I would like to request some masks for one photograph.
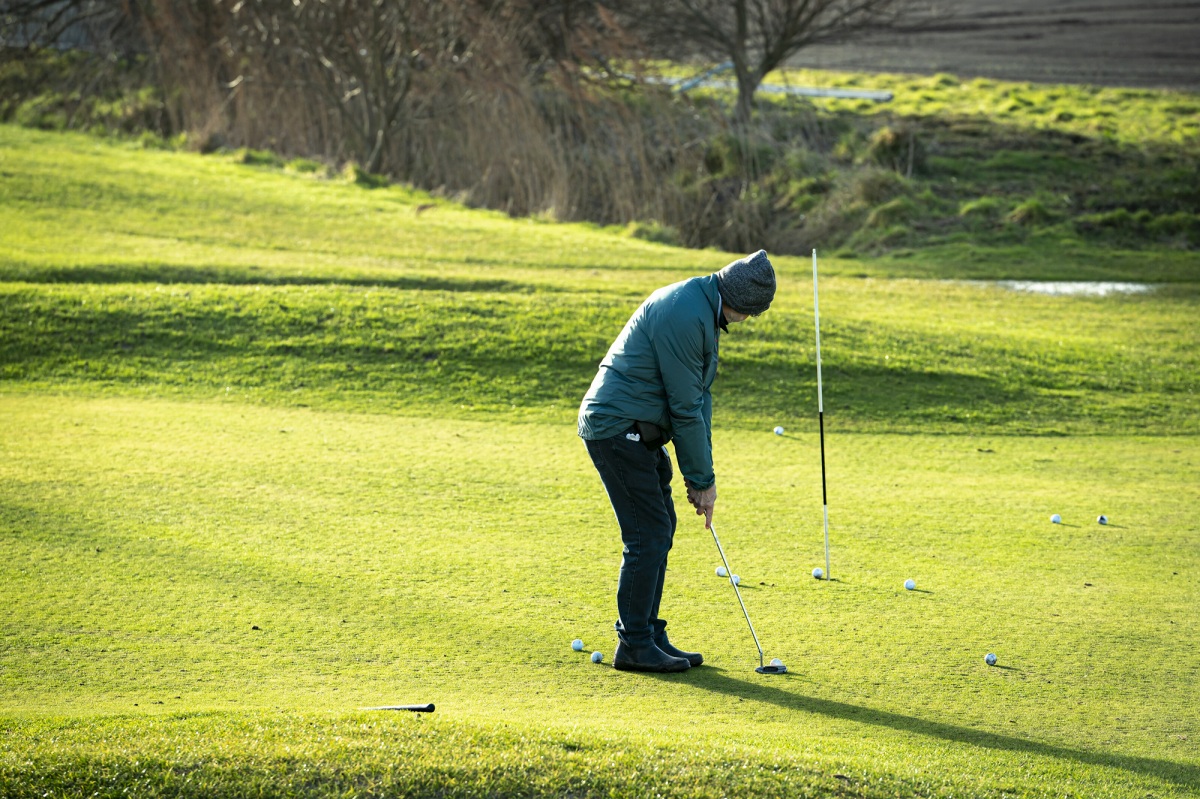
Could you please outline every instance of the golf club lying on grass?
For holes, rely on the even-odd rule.
[[[436,706],[432,703],[419,705],[403,705],[387,706],[369,707],[363,708],[363,710],[374,711],[384,710],[405,711],[418,712],[422,713],[429,712],[434,712]]]
[[[786,666],[776,659],[769,665],[764,664],[764,654],[739,591],[737,583],[734,579],[734,574],[728,563],[717,535],[715,524],[710,523],[709,528],[726,570],[726,574],[738,600],[754,640],[760,659],[760,666],[755,669],[756,672],[764,674],[781,674],[787,671]]]

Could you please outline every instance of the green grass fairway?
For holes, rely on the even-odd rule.
[[[847,795],[925,792],[1050,795],[1183,795],[1200,785],[1197,644],[1200,561],[1196,546],[1200,450],[1194,438],[1055,438],[847,435],[829,441],[834,583],[816,582],[807,573],[822,560],[814,435],[717,434],[723,484],[720,532],[767,653],[790,664],[786,677],[757,676],[755,650],[728,585],[715,576],[716,549],[695,516],[685,519],[672,558],[668,612],[678,641],[703,643],[710,664],[679,677],[630,676],[586,660],[593,647],[611,657],[617,538],[600,487],[570,429],[557,426],[365,415],[167,401],[9,397],[0,403],[6,422],[3,486],[5,780],[103,788],[97,772],[123,774],[144,756],[227,783],[245,767],[262,780],[293,768],[286,744],[306,758],[305,740],[349,728],[361,748],[449,747],[445,739],[477,735],[480,761],[456,765],[488,773],[492,758],[544,738],[550,748],[525,765],[584,780],[585,794],[616,781],[632,796],[648,787],[633,777],[647,751],[666,748],[659,792],[684,796],[724,774],[732,794],[753,795],[755,785],[829,787],[833,773],[848,774]],[[377,718],[357,708],[432,701],[440,708],[431,720]],[[586,776],[626,749],[635,763],[591,786]],[[342,762],[352,781],[365,780],[386,758]],[[251,765],[231,763],[229,736],[250,739]],[[330,769],[343,757],[336,748],[313,758]],[[743,784],[734,763],[749,758],[752,781]],[[996,669],[982,663],[988,650],[1001,657]],[[588,651],[570,651],[577,635]]]
[[[821,300],[833,578],[825,583],[809,575],[824,563],[809,261],[781,258],[778,303],[725,338],[715,400],[719,531],[767,656],[783,658],[789,675],[759,676],[753,642],[702,521],[682,514],[663,606],[676,644],[703,650],[707,664],[678,676],[631,675],[588,662],[592,649],[612,658],[619,535],[601,486],[574,431],[574,409],[607,345],[645,293],[663,283],[720,268],[731,255],[665,248],[591,228],[519,221],[466,210],[399,189],[374,190],[207,158],[0,127],[0,796],[861,797],[1192,797],[1200,795],[1200,286],[1185,281],[1149,294],[1098,298],[1036,296],[971,282],[860,278],[861,263],[829,259]],[[365,711],[369,705],[435,702],[432,716]]]

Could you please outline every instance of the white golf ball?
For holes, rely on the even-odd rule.
[[[716,575],[719,577],[726,577],[728,573],[724,566],[720,566],[716,568]]]
[[[770,662],[771,667],[782,667],[783,665],[781,659],[777,658],[773,658]]]
[[[1062,520],[1060,514],[1054,514],[1050,517],[1050,521],[1055,524],[1059,524]]]
[[[571,646],[574,651],[583,651],[583,644],[582,640],[577,638],[573,640]]]
[[[823,569],[819,567],[813,568],[812,574],[813,578],[818,579],[822,579],[824,575]]]
[[[596,663],[602,662],[603,658],[602,653],[598,651],[594,651],[591,655],[591,662]]]
[[[776,426],[774,429],[774,434],[781,437],[784,433],[784,428],[781,426]]]
[[[904,583],[905,589],[910,591],[914,590],[916,585],[914,580],[908,578]]]
[[[993,653],[988,653],[985,657],[985,663],[990,666],[994,666],[997,661],[997,656]]]
[[[1107,516],[1102,514],[1097,519],[1098,524],[1103,525],[1108,525],[1108,520]]]
[[[734,585],[739,585],[740,583],[740,577],[736,574],[732,576],[732,581]]]

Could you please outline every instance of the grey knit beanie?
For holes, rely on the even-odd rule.
[[[720,295],[727,306],[740,313],[756,316],[767,310],[772,302],[776,288],[775,272],[764,249],[732,262],[716,273]]]

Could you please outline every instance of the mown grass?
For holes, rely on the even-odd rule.
[[[759,795],[851,776],[848,795],[1186,795],[1197,788],[1196,603],[1196,439],[1062,438],[861,435],[829,437],[834,583],[814,582],[807,572],[822,560],[816,435],[717,431],[722,486],[720,531],[765,648],[792,668],[783,679],[758,676],[756,654],[728,586],[714,576],[717,552],[694,516],[684,519],[673,555],[668,610],[676,640],[703,644],[709,665],[679,678],[632,677],[586,661],[592,648],[612,657],[611,594],[619,558],[603,493],[569,427],[155,400],[4,397],[5,434],[3,711],[7,784],[27,791],[59,785],[81,795],[141,778],[141,790],[173,793],[182,774],[225,796],[260,783],[281,796],[303,775],[312,794],[353,787],[382,796],[401,768],[429,795],[485,793],[492,780],[527,778],[529,794],[662,792],[666,795]],[[428,701],[438,705],[434,723],[365,719],[363,706]],[[1000,669],[982,664],[987,650],[1000,654]]]
[[[1195,796],[1200,790],[1197,604],[1199,600],[1196,285],[1182,281],[1148,295],[1100,298],[1040,297],[975,283],[886,279],[879,263],[823,258],[821,308],[834,582],[808,576],[823,559],[808,260],[781,258],[778,303],[725,338],[715,404],[719,529],[765,649],[791,667],[785,678],[756,675],[757,654],[699,520],[684,515],[672,556],[667,605],[674,640],[705,651],[707,665],[676,678],[627,675],[585,660],[592,648],[612,657],[612,599],[620,553],[610,508],[573,429],[574,408],[607,344],[645,293],[663,283],[721,267],[731,256],[663,247],[584,226],[551,225],[468,211],[400,188],[376,189],[210,157],[108,145],[89,139],[0,127],[0,584],[0,795],[391,796]],[[434,701],[432,718],[366,713],[363,706]]]
[[[35,389],[168,393],[189,398],[234,395],[264,402],[344,408],[407,409],[453,416],[501,411],[568,423],[599,359],[633,307],[658,285],[720,268],[732,256],[660,246],[589,228],[519,221],[439,203],[413,192],[316,181],[215,158],[107,147],[82,137],[62,137],[7,128],[17,145],[6,152],[6,216],[13,221],[0,240],[1,326],[0,375]],[[1186,429],[1196,415],[1195,286],[1183,283],[1149,296],[1098,299],[1016,296],[1004,289],[966,284],[854,279],[862,262],[823,258],[830,419],[844,430],[1064,433],[1171,432]],[[783,287],[773,312],[733,333],[738,343],[723,359],[725,423],[759,428],[806,417],[816,402],[809,260],[778,258]],[[74,236],[58,245],[53,232],[70,229]],[[954,277],[977,274],[965,266]]]
[[[0,376],[33,390],[167,394],[184,398],[233,398],[271,404],[419,412],[449,417],[509,415],[570,425],[597,363],[637,302],[622,291],[482,292],[334,286],[63,284],[16,283],[0,288]],[[1181,432],[1192,425],[1199,409],[1194,289],[1122,299],[1019,297],[1000,287],[828,279],[823,344],[830,423],[845,431],[1071,433]],[[817,400],[811,304],[794,269],[773,312],[734,333],[723,364],[720,407],[727,425],[761,430],[808,419]]]

